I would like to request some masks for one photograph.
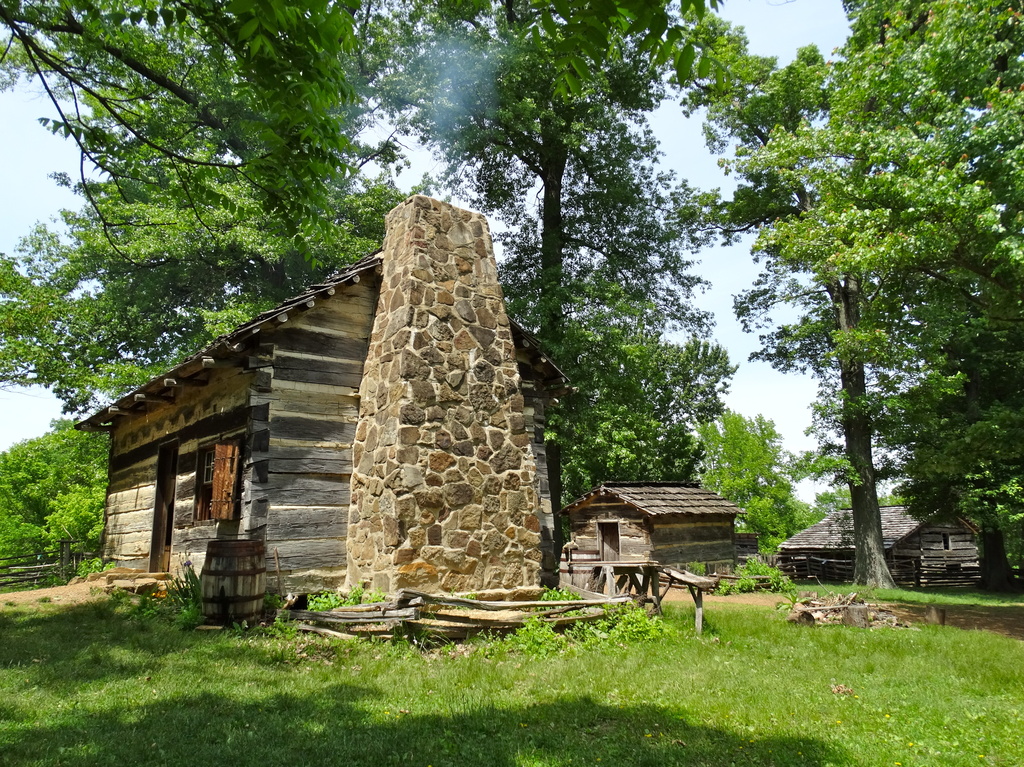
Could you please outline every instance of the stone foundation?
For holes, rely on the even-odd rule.
[[[541,560],[537,468],[526,427],[516,354],[497,274],[488,226],[485,217],[418,195],[388,213],[380,296],[360,390],[360,416],[354,443],[347,548],[349,586],[364,585],[390,593],[406,586],[431,591],[459,592],[527,587],[539,583]]]

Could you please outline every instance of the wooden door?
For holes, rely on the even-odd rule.
[[[160,447],[158,456],[156,489],[149,569],[153,572],[162,572],[169,570],[172,537],[174,522],[174,503],[176,491],[176,484],[178,449],[177,443],[171,443]]]
[[[599,522],[598,527],[600,546],[600,555],[602,561],[620,561],[620,547],[619,522]]]

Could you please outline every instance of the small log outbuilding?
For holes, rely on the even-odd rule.
[[[978,551],[976,541],[977,529],[964,519],[924,522],[911,516],[905,506],[883,506],[880,510],[886,560],[895,581],[901,585],[920,586],[970,586],[976,583],[980,575]],[[780,545],[778,564],[794,578],[818,578],[831,581],[852,581],[854,568],[854,544],[852,512],[848,508],[831,513],[819,522],[798,533]]]
[[[175,569],[189,559],[199,571],[209,540],[263,540],[270,583],[289,591],[363,585],[389,592],[411,587],[429,591],[473,591],[537,586],[544,571],[554,577],[553,519],[543,437],[546,405],[566,387],[565,377],[506,313],[487,224],[483,216],[417,195],[389,212],[383,249],[225,335],[184,362],[81,422],[77,427],[112,434],[102,555],[120,565],[153,570]]]
[[[741,511],[736,505],[715,493],[693,484],[664,482],[633,483],[609,482],[596,488],[563,509],[563,515],[568,517],[572,540],[568,547],[568,557],[575,572],[610,562],[630,563],[645,562],[684,570],[692,563],[702,563],[709,573],[731,572],[737,560],[734,535],[735,519]]]

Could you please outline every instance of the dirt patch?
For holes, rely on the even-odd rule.
[[[984,606],[980,605],[945,605],[946,615],[946,625],[966,630],[986,630],[1024,641],[1024,606],[1015,605]],[[899,620],[915,624],[925,623],[926,605],[913,605],[900,603],[884,605],[887,609],[896,614]]]
[[[77,584],[48,588],[11,592],[0,594],[0,609],[8,606],[41,603],[68,604],[78,604],[102,598],[105,596],[101,588],[102,584],[90,583],[77,583]]]

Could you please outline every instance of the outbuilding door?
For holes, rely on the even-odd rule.
[[[600,556],[602,561],[620,561],[620,547],[619,526],[619,522],[599,522],[598,525]]]

